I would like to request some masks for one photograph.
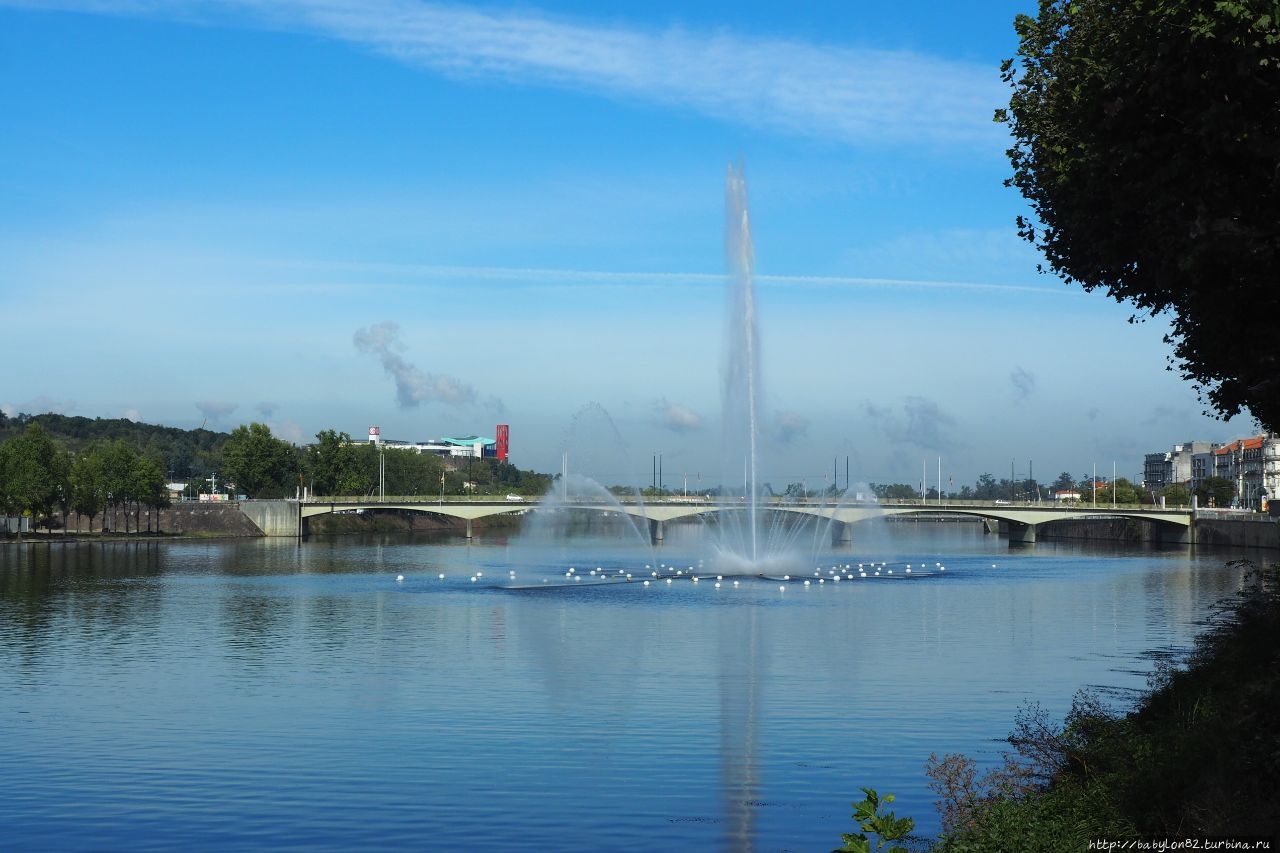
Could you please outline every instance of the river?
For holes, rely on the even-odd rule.
[[[716,580],[698,560],[704,549],[699,531],[674,525],[658,550],[601,537],[535,548],[514,539],[446,540],[406,536],[1,546],[0,571],[0,840],[10,849],[214,849],[547,851],[830,850],[853,828],[850,804],[866,785],[898,796],[893,808],[932,835],[939,825],[921,766],[930,753],[962,751],[994,764],[1021,702],[1038,701],[1060,720],[1077,689],[1093,686],[1124,706],[1146,682],[1154,654],[1185,652],[1212,605],[1238,588],[1243,570],[1219,554],[1103,550],[1045,542],[1017,551],[971,524],[888,524],[876,537],[822,557],[821,581]],[[669,585],[651,572],[681,572]]]

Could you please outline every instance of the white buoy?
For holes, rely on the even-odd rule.
[[[810,586],[811,582],[810,580],[806,579],[804,582],[804,586]]]
[[[643,581],[643,585],[647,588],[650,584],[650,581],[646,579],[646,580]]]
[[[441,572],[438,576],[438,579],[443,580],[445,579],[445,574]]]
[[[781,592],[785,592],[785,587],[784,585],[780,585],[779,587],[779,591]]]
[[[398,582],[403,582],[404,578],[403,574],[398,574],[396,578],[397,583]]]
[[[714,588],[718,589],[721,588],[721,584],[718,580],[714,585]]]
[[[909,567],[905,570],[907,574],[912,572],[912,569]]]
[[[469,580],[473,583],[477,582],[477,578],[476,576],[472,576]]]
[[[673,580],[671,578],[667,578],[666,581],[666,582],[668,585],[672,584]]]
[[[734,580],[733,583],[734,587],[738,587],[739,586],[739,582],[738,580]]]

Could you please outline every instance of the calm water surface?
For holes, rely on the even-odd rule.
[[[696,530],[673,529],[659,551],[614,541],[584,540],[562,549],[479,540],[472,544],[401,538],[0,547],[0,846],[13,849],[195,849],[684,850],[827,851],[852,827],[850,803],[864,784],[897,795],[896,809],[933,835],[939,827],[921,765],[931,752],[963,751],[993,762],[1022,700],[1038,700],[1060,718],[1081,686],[1106,687],[1120,702],[1145,683],[1152,651],[1186,649],[1212,604],[1238,589],[1241,573],[1218,554],[1095,552],[1046,542],[1018,552],[967,524],[898,525],[820,565],[887,560],[895,575],[808,585],[753,580],[714,588],[714,577],[642,586],[646,565],[696,569],[705,549]],[[632,584],[589,573],[632,571]]]

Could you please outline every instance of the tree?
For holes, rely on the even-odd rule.
[[[1058,476],[1052,483],[1051,488],[1054,492],[1068,492],[1074,490],[1075,486],[1075,482],[1069,472],[1063,471]]]
[[[147,455],[138,455],[134,458],[130,474],[131,485],[130,490],[137,504],[135,515],[135,531],[141,531],[136,514],[144,505],[148,510],[148,533],[152,526],[152,511],[170,505],[169,496],[164,474],[157,460]]]
[[[1166,486],[1160,490],[1159,495],[1165,499],[1166,506],[1185,506],[1190,504],[1191,494],[1189,489],[1185,486],[1181,484],[1176,483]]]
[[[876,484],[871,484],[872,491],[880,500],[914,500],[920,497],[919,493],[916,488],[907,484],[897,483],[888,485]]]
[[[1236,488],[1234,483],[1228,479],[1214,476],[1203,479],[1195,491],[1199,505],[1207,507],[1211,506],[1223,508],[1231,506],[1236,496]]]
[[[1013,91],[1009,107],[995,115],[1013,131],[1011,184],[1030,202],[1035,218],[1018,217],[1019,234],[1039,248],[1052,272],[1091,291],[1098,289],[1136,309],[1131,323],[1164,313],[1171,318],[1169,369],[1177,369],[1221,417],[1247,410],[1268,428],[1280,428],[1280,355],[1270,343],[1280,292],[1274,283],[1280,252],[1280,173],[1275,167],[1280,143],[1280,18],[1274,0],[1164,0],[1158,3],[1112,3],[1101,0],[1041,0],[1038,17],[1017,16],[1019,68],[1009,59],[1002,70]]]
[[[119,521],[119,511],[135,499],[133,469],[136,454],[123,441],[117,439],[106,446],[103,455],[102,465],[103,483],[107,498],[107,506],[111,508],[115,521]],[[129,533],[129,518],[127,510],[124,515],[124,532]],[[104,523],[111,530],[111,519],[104,519]]]
[[[1125,478],[1119,477],[1114,482],[1098,488],[1096,500],[1098,504],[1138,504],[1138,496],[1137,491],[1131,482]]]
[[[314,494],[336,496],[362,493],[361,484],[363,480],[360,471],[358,449],[352,444],[350,434],[329,429],[316,433],[316,442],[307,448],[304,460],[304,468]]]
[[[62,466],[58,449],[39,423],[27,424],[23,433],[0,444],[0,506],[7,512],[32,515],[37,521],[41,518],[48,519],[65,490],[62,485]]]
[[[71,507],[79,516],[89,516],[90,531],[95,517],[105,509],[107,502],[107,492],[104,473],[103,449],[98,445],[91,445],[75,457],[70,469]]]
[[[979,500],[992,500],[1002,497],[1007,497],[1007,489],[1002,493],[999,486],[993,477],[988,473],[982,473],[976,482],[973,497]]]
[[[273,437],[267,425],[255,422],[247,426],[241,425],[233,431],[223,447],[223,469],[226,479],[234,483],[240,492],[254,498],[277,498],[293,493],[298,468],[297,457],[291,444]]]

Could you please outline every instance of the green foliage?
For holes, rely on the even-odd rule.
[[[71,502],[70,508],[78,514],[88,516],[91,524],[94,518],[106,508],[108,496],[104,466],[104,452],[102,446],[94,444],[89,446],[75,457],[70,470]]]
[[[1195,490],[1195,494],[1200,505],[1204,507],[1230,507],[1236,495],[1236,488],[1233,482],[1225,478],[1213,476],[1203,479]]]
[[[144,452],[155,459],[167,475],[179,479],[187,479],[198,475],[205,476],[219,468],[221,447],[228,434],[200,428],[192,430],[134,422],[126,419],[90,418],[49,413],[36,415],[21,414],[0,420],[0,440],[18,435],[30,424],[39,424],[49,436],[73,453],[78,454],[90,445],[121,441],[137,452]]]
[[[1172,363],[1220,415],[1230,416],[1246,408],[1267,427],[1280,428],[1280,354],[1269,342],[1280,295],[1273,282],[1280,257],[1280,180],[1275,167],[1280,141],[1280,27],[1275,0],[1114,2],[1100,0],[1041,0],[1037,17],[1017,16],[1018,63],[1008,60],[1001,71],[1013,89],[1008,109],[996,112],[1014,136],[1009,181],[1030,202],[1035,218],[1018,217],[1019,234],[1042,252],[1050,272],[1135,307],[1135,321],[1165,312],[1171,319]]]
[[[330,429],[316,433],[316,441],[306,449],[303,463],[304,473],[312,493],[318,496],[340,496],[365,494],[366,475],[362,474],[358,448],[352,444],[350,435],[345,432],[337,432]]]
[[[1097,491],[1097,503],[1102,504],[1112,504],[1114,494],[1114,504],[1135,504],[1139,502],[1137,490],[1130,481],[1120,476],[1112,483],[1099,487]]]
[[[871,483],[870,488],[877,498],[883,500],[918,500],[920,496],[919,491],[911,485],[899,483],[893,484],[883,484]]]
[[[64,501],[68,490],[66,486],[67,464],[64,456],[39,424],[33,423],[27,425],[22,433],[0,444],[0,507],[10,513],[48,517],[59,502]]]
[[[881,812],[881,805],[886,806],[894,801],[894,795],[888,794],[881,798],[874,789],[863,787],[865,798],[853,804],[854,811],[853,816],[861,831],[857,833],[842,834],[843,845],[836,853],[908,853],[907,849],[894,843],[908,838],[914,827],[914,820],[910,818],[897,818],[892,811]]]
[[[1166,506],[1185,506],[1190,504],[1191,500],[1191,491],[1184,485],[1175,483],[1164,487],[1158,494],[1165,499]]]
[[[297,483],[298,463],[297,455],[291,444],[273,437],[268,426],[260,422],[236,428],[223,446],[223,475],[242,493],[253,498],[278,498],[293,494]]]

